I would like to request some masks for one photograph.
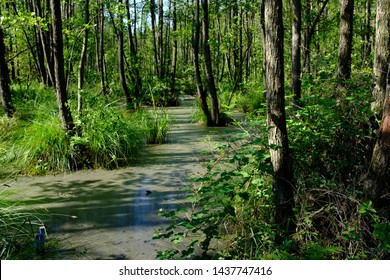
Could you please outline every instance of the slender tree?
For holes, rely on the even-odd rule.
[[[117,36],[118,44],[118,67],[120,83],[123,95],[125,96],[126,102],[129,105],[133,103],[133,99],[131,96],[130,91],[127,85],[126,77],[125,73],[125,69],[124,46],[124,37],[123,28],[124,30],[123,21],[123,17],[122,8],[125,6],[122,6],[123,4],[122,0],[118,0],[118,6],[119,10],[118,15],[118,20],[117,24],[115,24],[115,20],[113,15],[112,15],[111,11],[109,11],[114,29],[115,32]]]
[[[96,60],[96,64],[100,79],[101,93],[107,94],[106,81],[106,75],[105,58],[104,35],[105,12],[104,3],[100,0],[96,0],[96,12],[95,37],[95,44]]]
[[[2,105],[2,106],[7,117],[11,118],[12,117],[14,112],[14,108],[12,104],[12,99],[9,86],[10,82],[9,70],[7,65],[6,56],[5,58],[6,51],[4,41],[4,33],[2,28],[0,25],[0,94]],[[0,8],[0,16],[1,14],[1,6]]]
[[[170,78],[170,90],[171,96],[175,96],[175,84],[176,78],[177,60],[178,42],[177,37],[175,33],[177,30],[177,20],[176,1],[174,0],[172,2],[173,9],[172,12],[172,27],[174,35],[173,36],[172,57],[171,71]]]
[[[53,39],[54,68],[55,82],[56,93],[60,116],[63,128],[66,133],[73,133],[74,125],[72,115],[70,109],[68,105],[68,100],[66,88],[66,84],[64,68],[63,41],[62,25],[61,10],[61,2],[54,0],[50,0],[51,9],[52,17]]]
[[[127,20],[128,39],[130,52],[130,73],[131,79],[134,85],[134,98],[138,98],[140,95],[142,87],[142,82],[141,75],[139,71],[138,51],[137,46],[137,39],[135,25],[136,27],[136,6],[134,6],[134,33],[132,30],[132,26],[131,22],[132,22],[130,14],[130,5],[129,0],[126,0]]]
[[[154,56],[154,69],[155,75],[159,77],[160,73],[159,64],[159,55],[157,45],[157,41],[156,36],[157,38],[156,30],[156,26],[155,28],[156,22],[156,13],[155,15],[156,7],[155,0],[150,0],[150,5],[151,21],[152,33]]]
[[[300,100],[301,96],[301,39],[302,19],[301,15],[302,13],[302,9],[301,0],[293,0],[292,3],[292,62],[292,91],[295,100]]]
[[[366,0],[365,9],[365,13],[364,30],[362,35],[364,43],[362,47],[362,59],[364,64],[370,66],[372,66],[372,60],[370,59],[371,49],[372,49],[371,44],[372,46],[371,37],[372,29],[371,22],[372,4],[372,0]]]
[[[283,31],[282,4],[282,0],[264,0],[264,30],[265,36],[264,40],[265,68],[265,77],[267,96],[267,116],[269,131],[269,140],[271,159],[274,173],[273,178],[273,186],[275,201],[275,221],[283,229],[291,232],[293,225],[292,221],[293,219],[294,194],[293,176],[289,150],[286,123],[285,107],[284,76],[284,61],[283,44],[284,36]]]
[[[90,19],[89,4],[89,0],[86,0],[84,4],[84,34],[81,53],[80,58],[78,70],[78,114],[81,115],[82,109],[82,91],[84,82],[85,74],[85,66],[87,55],[88,43],[89,31],[89,27],[88,27]]]
[[[220,123],[219,108],[219,104],[218,99],[212,67],[212,63],[211,52],[209,42],[209,17],[208,4],[208,0],[202,0],[202,4],[203,18],[202,22],[203,46],[204,57],[206,78],[209,92],[211,101],[211,126],[218,126]]]
[[[311,43],[316,31],[318,25],[324,12],[326,7],[329,2],[329,0],[320,1],[321,5],[319,11],[313,21],[309,19],[312,13],[311,4],[311,0],[306,0],[305,8],[306,26],[303,38],[304,57],[303,58],[303,66],[305,73],[311,75]]]
[[[195,0],[195,29],[193,33],[193,61],[195,73],[197,92],[198,97],[200,101],[202,110],[205,116],[207,121],[207,125],[211,125],[212,123],[211,115],[208,107],[207,100],[207,96],[206,92],[203,87],[202,79],[200,69],[199,55],[200,35],[201,24],[200,21],[200,0]]]
[[[47,72],[49,77],[50,85],[54,85],[55,83],[54,65],[51,52],[50,49],[50,43],[51,39],[50,29],[49,25],[47,29],[43,26],[44,22],[38,21],[38,26],[39,40],[42,46],[43,53],[44,57],[44,60],[46,64]],[[42,19],[45,19],[44,11],[43,10],[41,0],[34,0],[34,3],[36,16]],[[49,9],[48,5],[47,4],[47,9]]]
[[[339,38],[338,61],[338,72],[337,76],[341,84],[339,85],[343,85],[345,80],[349,80],[351,76],[351,62],[352,56],[353,22],[354,0],[340,0],[340,17]]]

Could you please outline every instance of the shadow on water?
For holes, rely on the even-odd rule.
[[[202,150],[208,149],[208,144],[201,141],[210,138],[214,139],[227,130],[223,128],[211,129],[191,122],[192,108],[186,102],[186,106],[172,108],[167,111],[175,117],[175,122],[170,133],[170,143],[161,145],[151,145],[138,165],[123,169],[109,171],[105,170],[83,171],[66,174],[32,178],[21,178],[11,184],[13,189],[17,192],[27,206],[45,210],[49,213],[48,218],[44,222],[50,237],[54,237],[60,241],[61,249],[55,259],[154,259],[157,251],[168,247],[161,240],[152,240],[153,233],[160,227],[165,227],[170,221],[156,214],[161,210],[167,210],[185,207],[185,194],[182,188],[188,184],[187,178],[203,170],[198,158]]]

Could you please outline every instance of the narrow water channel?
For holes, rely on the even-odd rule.
[[[7,182],[15,192],[19,193],[19,199],[33,208],[43,209],[49,213],[49,218],[45,223],[49,239],[58,239],[60,243],[60,251],[55,259],[155,259],[156,251],[166,248],[169,244],[159,240],[152,240],[153,233],[160,227],[165,227],[169,221],[157,215],[159,209],[174,209],[185,203],[184,195],[182,188],[189,183],[185,179],[203,171],[200,157],[202,151],[208,149],[208,145],[204,140],[210,137],[214,141],[221,140],[227,128],[210,128],[191,122],[193,108],[191,100],[187,99],[181,106],[168,108],[168,112],[176,119],[171,129],[168,144],[149,146],[143,159],[135,166],[113,171],[101,170],[94,170],[31,178],[20,178],[12,182]]]

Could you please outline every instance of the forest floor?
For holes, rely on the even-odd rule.
[[[158,215],[159,211],[185,207],[185,193],[182,189],[189,184],[188,177],[203,172],[202,162],[204,158],[202,151],[210,149],[210,145],[215,141],[222,141],[227,131],[234,131],[234,127],[222,128],[208,128],[192,121],[193,109],[193,99],[187,96],[181,106],[167,108],[169,114],[175,119],[169,134],[169,142],[165,144],[148,146],[142,158],[133,166],[117,170],[87,170],[41,177],[21,178],[12,181],[2,182],[10,186],[9,191],[13,193],[14,199],[21,201],[29,211],[43,210],[48,213],[44,222],[48,236],[47,241],[54,240],[59,242],[53,253],[44,257],[51,259],[155,259],[157,250],[165,250],[170,244],[166,241],[151,239],[157,229],[166,227],[170,221]]]

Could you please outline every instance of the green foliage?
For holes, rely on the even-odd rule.
[[[229,110],[234,109],[240,110],[245,113],[253,113],[265,106],[265,93],[264,85],[259,83],[258,81],[250,81],[242,85],[239,91],[232,92],[232,91],[229,87],[222,93],[220,97],[221,103],[221,107]]]
[[[166,110],[162,109],[159,110],[155,109],[153,111],[143,112],[141,114],[142,118],[145,123],[145,126],[147,130],[147,142],[150,144],[162,144],[168,142],[168,134],[170,126],[173,120]]]
[[[214,146],[207,154],[211,161],[206,165],[207,173],[193,180],[193,185],[188,187],[188,197],[189,207],[172,211],[166,211],[162,210],[159,214],[172,220],[172,224],[167,228],[155,234],[155,238],[167,238],[178,247],[181,243],[185,244],[185,248],[159,252],[157,257],[164,258],[255,258],[265,250],[269,250],[274,246],[275,230],[272,220],[272,192],[270,172],[270,164],[267,146],[263,141],[264,137],[259,137],[247,131],[239,135],[238,138],[230,139],[227,144]],[[252,123],[250,129],[266,132],[265,127]]]
[[[86,105],[83,111],[82,116],[76,119],[76,125],[81,133],[70,138],[70,146],[72,150],[72,157],[76,162],[88,167],[97,167],[110,168],[122,166],[128,164],[139,155],[145,143],[145,137],[146,131],[142,123],[138,120],[136,115],[125,111],[124,109],[120,108],[117,100],[110,102],[99,96],[92,96],[85,101]]]
[[[156,233],[155,238],[166,238],[174,244],[173,249],[157,253],[160,259],[191,258],[244,259],[386,259],[389,255],[389,221],[374,210],[371,203],[364,200],[359,182],[359,178],[368,164],[373,139],[369,119],[370,115],[369,102],[366,97],[370,87],[370,79],[364,72],[354,76],[348,88],[336,91],[336,82],[328,71],[324,71],[312,80],[303,82],[307,87],[301,101],[297,104],[290,96],[286,98],[289,136],[294,164],[295,178],[295,205],[296,232],[290,236],[285,236],[279,246],[275,241],[275,233],[277,229],[273,222],[272,175],[268,150],[266,125],[262,107],[247,122],[239,124],[246,132],[236,139],[230,139],[226,145],[219,145],[207,153],[211,160],[206,165],[207,172],[194,180],[193,185],[188,187],[188,207],[177,211],[161,212],[160,214],[172,220],[172,224]]]
[[[149,86],[147,90],[144,94],[144,103],[151,105],[154,107],[156,106],[160,107],[161,106],[174,106],[178,105],[179,101],[179,92],[175,91],[172,95],[170,88],[169,81],[167,80],[160,80],[153,76],[148,82]]]
[[[0,176],[4,177],[19,173],[32,175],[43,174],[65,170],[73,170],[83,168],[114,168],[129,164],[139,157],[146,143],[163,143],[167,141],[169,127],[172,121],[166,111],[146,111],[132,112],[125,109],[118,100],[112,100],[107,97],[93,94],[87,91],[83,91],[84,103],[82,115],[73,114],[77,132],[73,135],[66,135],[61,127],[54,93],[50,90],[39,86],[28,87],[20,86],[14,89],[15,102],[18,109],[14,118],[10,119],[3,116],[0,120],[0,158],[1,162]],[[72,101],[68,102],[73,112],[75,112],[75,105]]]

